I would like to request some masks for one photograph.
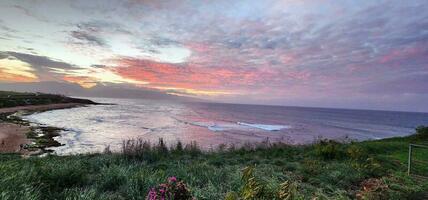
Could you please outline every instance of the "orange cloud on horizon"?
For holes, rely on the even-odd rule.
[[[95,81],[87,77],[82,77],[74,76],[76,77],[70,76],[64,76],[63,79],[64,80],[68,82],[79,84],[80,86],[84,88],[89,89],[96,86],[98,84]]]
[[[27,63],[19,60],[10,59],[6,58],[4,59],[0,59],[0,79],[1,81],[22,82],[33,82],[38,80],[38,79],[37,75],[32,72],[36,71]]]

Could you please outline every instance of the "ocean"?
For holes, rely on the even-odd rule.
[[[52,148],[59,155],[101,152],[108,146],[114,151],[119,151],[124,140],[140,138],[155,143],[161,137],[170,145],[174,144],[179,140],[185,144],[195,140],[199,146],[207,150],[217,148],[219,144],[233,144],[238,145],[268,140],[272,142],[284,142],[292,144],[307,144],[321,139],[352,140],[369,140],[408,135],[414,133],[414,128],[420,125],[428,125],[428,113],[423,113],[338,109],[251,105],[210,103],[182,103],[152,100],[93,98],[96,102],[112,103],[116,105],[94,105],[69,109],[48,111],[25,116],[24,119],[34,123],[63,128],[60,136],[56,138],[63,146]]]

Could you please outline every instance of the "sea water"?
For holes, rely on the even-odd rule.
[[[272,142],[284,142],[292,144],[299,144],[310,143],[320,139],[353,140],[369,140],[408,135],[414,133],[414,128],[420,125],[428,125],[428,113],[422,113],[358,110],[317,108],[231,104],[209,103],[182,103],[163,101],[132,99],[112,99],[96,98],[92,100],[99,102],[114,103],[114,105],[95,105],[37,113],[24,117],[28,120],[35,123],[63,128],[60,136],[56,138],[63,146],[53,148],[58,155],[74,154],[103,151],[108,145],[112,151],[119,151],[123,140],[140,138],[147,141],[156,142],[160,137],[172,145],[179,140],[184,143],[195,141],[204,149],[216,148],[220,144],[233,144],[237,145],[268,140]]]

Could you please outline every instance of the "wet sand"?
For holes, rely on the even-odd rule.
[[[28,144],[32,142],[26,138],[26,134],[30,131],[30,127],[17,124],[10,123],[8,122],[4,122],[0,120],[0,153],[14,153],[22,151],[21,146],[23,144]],[[13,113],[19,111],[45,111],[50,110],[70,108],[80,106],[84,104],[72,103],[66,103],[62,104],[37,105],[27,106],[23,106],[7,108],[0,108],[0,114],[9,113]]]
[[[26,138],[26,133],[30,131],[29,127],[11,123],[2,122],[1,124],[0,122],[0,152],[5,153],[7,153],[20,152],[21,148],[20,147],[21,144],[28,144],[32,142]]]

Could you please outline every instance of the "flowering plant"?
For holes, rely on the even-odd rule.
[[[156,187],[154,187],[150,189],[146,199],[149,200],[191,200],[193,199],[189,190],[186,185],[183,181],[178,181],[176,177],[172,176],[174,177],[169,177],[167,183],[164,183],[160,184]]]

